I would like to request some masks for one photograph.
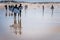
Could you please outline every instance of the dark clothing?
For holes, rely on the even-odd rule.
[[[6,11],[7,9],[7,5],[5,5]]]
[[[54,9],[54,6],[52,4],[51,9]]]
[[[18,16],[20,15],[21,18],[21,14],[23,7],[21,3],[19,7],[18,6],[19,11]]]
[[[16,13],[14,13],[14,16],[16,16]]]

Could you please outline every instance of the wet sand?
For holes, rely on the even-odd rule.
[[[15,18],[13,14],[13,16],[9,15],[11,16],[8,15],[12,13],[8,13],[10,12],[8,9],[7,13],[7,17],[5,14],[6,14],[6,11],[3,5],[6,5],[4,4],[0,4],[0,40],[60,40],[60,4],[53,4],[54,6],[53,16],[51,16],[52,12],[50,8],[52,4],[44,4],[46,5],[42,4],[29,4],[25,3],[25,4],[22,3],[24,8],[25,5],[28,5],[28,8],[26,10],[23,8],[22,12],[21,16],[22,14],[21,18],[19,17],[18,19],[18,14]],[[43,11],[42,9],[42,5],[44,5],[45,9],[44,10],[44,16],[42,15]],[[10,5],[9,3],[8,5]],[[15,4],[14,3],[14,5],[15,5]],[[19,5],[19,4],[18,3],[18,5]]]

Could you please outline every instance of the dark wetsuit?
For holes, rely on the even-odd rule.
[[[19,7],[18,6],[20,13],[18,13],[18,17],[20,14],[20,18],[21,16],[22,9],[23,7],[21,3]]]
[[[51,6],[52,12],[51,17],[53,14],[54,6],[53,5]]]
[[[13,11],[16,7],[18,9],[16,4],[14,8],[13,9]],[[17,13],[14,12],[14,16],[16,16]]]
[[[54,6],[52,4],[51,9],[54,9]]]
[[[5,9],[7,10],[7,5],[5,5]]]

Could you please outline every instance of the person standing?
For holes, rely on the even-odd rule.
[[[17,13],[18,9],[17,11],[18,7],[17,9],[17,3],[13,9],[14,15],[15,16],[16,16],[18,12]]]
[[[18,8],[19,8],[19,10],[18,17],[20,15],[21,18],[21,14],[23,7],[21,3]]]
[[[7,10],[7,5],[5,5],[5,9]]]
[[[7,16],[7,5],[5,5],[6,13],[5,15]]]
[[[51,6],[52,12],[51,17],[53,14],[54,6],[53,5]]]
[[[43,17],[44,15],[44,5],[42,6],[43,10]]]

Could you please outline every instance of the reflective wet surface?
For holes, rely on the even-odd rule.
[[[0,8],[0,40],[60,40],[60,4],[54,4],[53,16],[52,14],[51,5],[48,4],[44,5],[44,11],[43,13],[43,8],[41,4],[39,5],[41,6],[37,5],[37,6],[34,4],[35,5],[31,4],[31,8],[29,5],[28,8],[23,8],[21,15],[21,17],[18,17],[18,13],[17,16],[14,16],[14,12],[13,14],[12,12],[8,10],[7,9],[7,12],[5,8]],[[43,14],[44,12],[44,16]],[[51,15],[52,15],[52,16],[51,17]]]

